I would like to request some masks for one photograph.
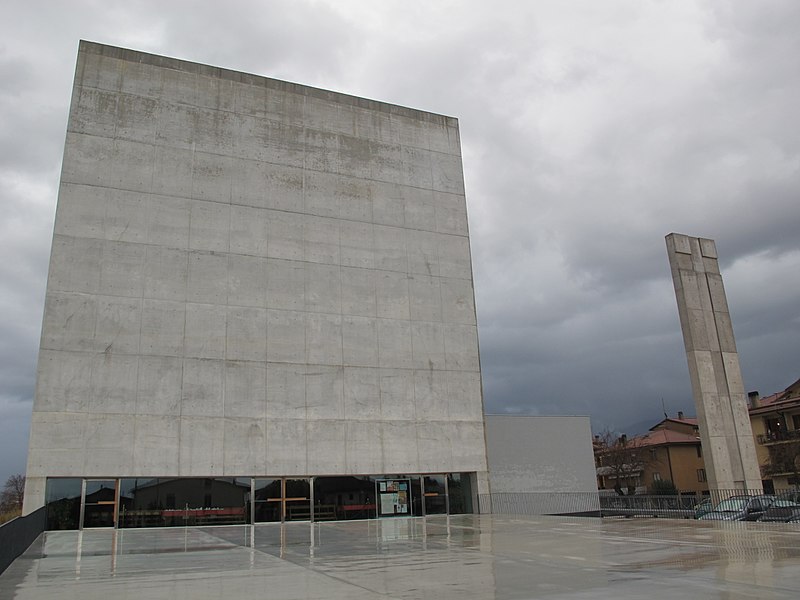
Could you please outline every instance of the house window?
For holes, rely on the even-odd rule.
[[[698,482],[706,482],[707,480],[706,473],[705,469],[697,469],[697,478]]]
[[[659,481],[661,480],[661,476],[660,473],[659,473],[655,472],[657,473],[653,473],[653,481]]]
[[[800,415],[797,415],[797,414],[792,416],[793,428],[795,430],[800,430]]]
[[[698,444],[696,447],[696,451],[697,455],[698,458],[702,458],[702,449],[701,445]]]
[[[776,434],[782,431],[781,423],[779,419],[773,418],[765,418],[764,420],[765,428],[769,434]]]

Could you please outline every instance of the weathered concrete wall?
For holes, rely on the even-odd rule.
[[[599,510],[599,502],[589,416],[548,416],[486,415],[487,448],[492,499],[490,503],[482,500],[482,507],[490,507],[496,512],[508,512],[510,506],[515,513],[536,514],[571,513]]]
[[[713,240],[672,233],[665,236],[691,380],[708,480],[710,489],[758,491],[762,486],[760,474],[728,305],[719,268],[716,248]]]
[[[49,276],[29,452],[27,511],[41,504],[45,476],[286,475],[475,471],[486,486],[486,463],[475,308],[458,126],[456,119],[232,71],[90,43],[80,44],[64,157]]]

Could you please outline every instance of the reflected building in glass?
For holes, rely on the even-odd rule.
[[[385,517],[473,512],[478,494],[489,491],[474,295],[458,125],[453,118],[233,71],[81,41],[70,110],[51,257],[30,440],[25,512],[47,505],[49,528],[170,526]]]

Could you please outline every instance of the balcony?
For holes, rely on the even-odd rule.
[[[762,445],[767,445],[784,442],[793,441],[800,441],[800,430],[788,430],[786,431],[776,431],[758,435],[757,438],[758,443]]]

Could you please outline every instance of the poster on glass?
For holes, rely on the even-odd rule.
[[[387,480],[376,480],[376,494],[378,498],[379,517],[401,516],[410,514],[410,479],[387,479]]]

